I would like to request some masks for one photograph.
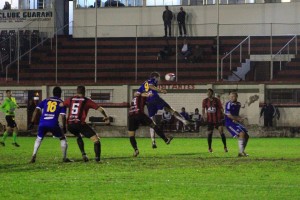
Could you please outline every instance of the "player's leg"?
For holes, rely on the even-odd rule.
[[[8,126],[7,125],[5,132],[3,134],[2,141],[0,143],[2,146],[5,146],[5,142],[8,136],[8,133],[12,133],[12,128]]]
[[[208,139],[207,137],[208,147],[208,151],[209,153],[213,153],[212,144],[212,139],[214,127],[214,124],[209,123],[208,126],[207,131],[207,135]]]
[[[224,126],[220,125],[217,127],[221,137],[224,148],[224,151],[227,152],[228,152],[226,140],[226,137],[224,133],[223,127]]]
[[[174,117],[180,121],[185,125],[189,125],[190,124],[189,121],[186,120],[180,113],[169,106],[166,106],[166,111],[170,112]]]
[[[45,134],[48,130],[47,131],[46,127],[42,126],[39,126],[38,131],[38,133],[34,144],[34,148],[32,156],[30,163],[35,163],[37,154],[38,152],[38,150],[41,144]]]
[[[158,136],[159,136],[164,140],[166,144],[170,144],[170,143],[173,138],[174,137],[171,137],[167,138],[162,130],[153,122],[154,123],[150,124],[151,128],[152,126],[153,128]]]
[[[101,144],[100,139],[96,133],[89,125],[85,124],[83,125],[82,126],[82,134],[86,137],[90,138],[94,144],[95,161],[98,162],[100,162],[101,152]]]
[[[68,131],[77,137],[77,143],[82,155],[83,160],[84,162],[88,162],[89,160],[85,152],[83,139],[82,138],[81,133],[80,135],[81,129],[81,125],[79,124],[69,124],[67,128],[68,128]]]
[[[17,147],[21,146],[17,143],[17,140],[18,128],[16,124],[14,125],[15,127],[13,129],[13,143],[12,144]]]
[[[7,124],[6,129],[4,133],[3,134],[2,141],[0,143],[2,146],[5,146],[5,142],[8,136],[8,134],[13,132],[13,129],[12,116],[7,116],[5,117]]]
[[[54,137],[55,135],[55,137],[60,139],[60,144],[62,152],[63,160],[63,162],[74,162],[68,158],[67,159],[67,154],[68,144],[67,140],[60,127],[58,125],[56,126],[55,127],[50,129],[50,133],[51,131]]]
[[[242,132],[246,133],[245,134],[244,140],[245,138],[244,145],[244,152],[245,156],[249,156],[248,155],[245,151],[246,147],[248,143],[249,137],[248,131],[244,126],[240,125],[240,130],[241,128]]]
[[[137,142],[135,136],[135,131],[128,131],[128,133],[131,145],[134,150],[133,156],[136,157],[139,155],[139,151],[137,146]]]
[[[135,136],[135,131],[139,128],[140,120],[139,122],[139,117],[134,116],[136,115],[131,115],[130,117],[129,115],[128,122],[128,133],[131,145],[134,150],[133,156],[136,157],[139,155],[139,151],[137,146],[137,142]]]
[[[249,155],[245,153],[246,134],[241,128],[239,125],[240,124],[233,123],[226,126],[227,130],[229,131],[232,136],[238,138],[238,145],[239,151],[238,156],[240,157],[247,156]]]

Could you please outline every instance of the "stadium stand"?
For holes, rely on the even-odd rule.
[[[136,38],[98,38],[98,43],[97,78],[100,84],[135,84]],[[67,36],[59,36],[58,43],[58,75],[57,79],[60,84],[65,84],[72,83],[80,78],[83,83],[93,83],[95,72],[95,42],[94,38],[74,38]],[[192,47],[199,45],[204,51],[204,59],[199,63],[188,62],[178,56],[178,81],[182,83],[191,83],[212,82],[216,81],[216,63],[217,57],[212,51],[213,42],[215,37],[189,37],[188,40]],[[174,53],[167,61],[157,60],[157,54],[164,46],[166,42],[164,38],[138,38],[137,43],[137,81],[140,82],[148,77],[149,72],[159,70],[162,74],[175,71],[176,55],[175,56],[176,42],[176,38],[169,38],[168,42]],[[37,84],[48,83],[54,83],[56,72],[55,66],[56,56],[55,48],[50,50],[51,42],[48,42],[33,51],[31,56],[31,65],[28,61],[28,56],[25,56],[20,63],[20,83],[32,83]],[[263,61],[259,62],[251,62],[251,68],[246,76],[246,80],[251,81],[264,81],[268,80],[270,72],[270,62]],[[265,55],[270,54],[270,46],[271,38],[266,36],[253,36],[250,43],[251,51],[251,55]],[[289,80],[290,76],[295,77],[300,74],[300,70],[295,69],[300,59],[298,55],[280,72],[278,62],[274,63],[275,74],[275,80]],[[239,37],[234,36],[230,37],[219,37],[222,44],[222,52],[220,59],[228,52],[238,45],[246,37],[242,36]],[[232,69],[229,69],[229,59],[225,59],[223,73],[225,81],[231,73],[241,66],[240,59],[240,51],[233,52],[231,61]],[[38,31],[30,31],[26,30],[22,38],[22,46],[25,50],[28,49],[28,42],[31,41],[32,45],[37,44],[39,40]],[[291,36],[272,36],[272,45],[273,53],[277,52],[290,40]],[[16,64],[9,68],[7,76],[11,79],[16,80]],[[245,44],[242,53],[242,62],[249,58],[247,44]],[[178,53],[183,39],[178,39]],[[54,39],[52,45],[55,46]],[[294,48],[295,47],[291,47],[291,52]],[[3,72],[1,77],[4,77]]]

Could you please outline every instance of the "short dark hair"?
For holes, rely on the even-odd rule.
[[[77,87],[77,93],[83,95],[85,95],[85,86],[81,86],[83,85]]]
[[[11,92],[11,90],[6,90],[6,93]]]
[[[60,99],[62,91],[60,87],[57,86],[53,88],[53,96],[59,97]]]
[[[160,77],[160,74],[157,72],[153,72],[150,74],[150,78],[159,77]]]
[[[238,95],[237,91],[232,91],[228,94],[235,94],[237,97]]]
[[[214,94],[214,90],[210,88],[206,90],[208,90],[209,91],[213,93],[211,94]]]

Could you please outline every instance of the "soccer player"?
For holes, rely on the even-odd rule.
[[[20,107],[18,105],[16,102],[16,100],[13,96],[12,98],[12,94],[11,90],[6,90],[6,95],[7,97],[1,105],[0,108],[1,111],[5,113],[5,118],[7,122],[7,125],[6,130],[3,135],[2,140],[0,143],[0,145],[5,146],[5,141],[8,135],[8,133],[13,133],[13,141],[12,145],[16,146],[14,147],[18,147],[20,146],[17,142],[17,137],[18,129],[17,125],[15,121],[15,109]]]
[[[77,92],[76,96],[67,99],[59,106],[66,106],[69,110],[67,122],[68,126],[68,130],[77,137],[77,143],[82,154],[82,157],[85,162],[89,161],[84,149],[84,143],[81,134],[91,139],[94,142],[95,161],[98,162],[100,161],[101,150],[101,146],[100,139],[95,132],[90,126],[86,124],[85,120],[88,114],[89,109],[94,109],[101,112],[103,114],[105,123],[109,125],[109,117],[104,109],[96,103],[90,99],[85,96],[85,86],[77,86]]]
[[[67,158],[67,152],[68,144],[64,133],[66,133],[66,107],[61,107],[58,105],[64,101],[60,100],[62,91],[60,87],[54,87],[53,92],[53,97],[48,98],[39,103],[37,107],[36,107],[32,116],[31,123],[28,129],[32,129],[34,125],[34,122],[38,113],[42,111],[39,124],[37,137],[35,141],[33,153],[30,163],[35,163],[38,150],[46,133],[51,132],[55,137],[60,139],[61,146],[63,157],[63,162],[73,162]],[[61,116],[63,127],[63,133],[59,125],[59,116]]]
[[[130,142],[134,150],[134,154],[133,155],[134,157],[138,156],[139,152],[137,145],[137,143],[135,137],[135,133],[139,126],[141,124],[149,126],[154,129],[157,134],[158,135],[164,140],[166,144],[170,144],[170,143],[173,138],[174,137],[171,137],[167,138],[162,130],[157,126],[153,120],[144,113],[144,108],[146,100],[146,98],[154,94],[144,93],[139,94],[141,95],[136,96],[132,99],[131,104],[129,111],[129,115],[128,120],[129,120],[128,133],[130,138]]]
[[[211,154],[213,151],[212,146],[212,142],[213,130],[216,129],[218,130],[223,142],[225,152],[229,152],[228,151],[226,143],[226,137],[223,130],[223,121],[222,123],[223,115],[223,108],[221,102],[218,98],[214,97],[214,92],[212,89],[208,89],[207,92],[207,98],[205,98],[202,102],[202,112],[203,120],[207,123],[208,143],[208,150]]]
[[[158,93],[162,93],[166,95],[167,91],[163,89],[159,89],[157,86],[160,79],[160,74],[157,72],[152,72],[150,75],[150,79],[146,80],[139,88],[135,95],[139,95],[145,92],[151,94],[153,94],[147,98],[147,102],[146,102],[148,110],[148,114],[151,119],[156,114],[158,110],[160,110],[164,109],[169,112],[173,115],[185,125],[189,124],[190,123],[176,111],[166,102],[160,97]],[[154,130],[150,128],[150,133],[152,140],[152,147],[154,148],[158,147],[156,146]]]
[[[225,108],[225,124],[227,129],[231,134],[234,137],[238,138],[239,153],[238,156],[240,157],[244,157],[249,155],[245,152],[245,149],[247,145],[249,137],[247,129],[241,124],[243,122],[243,118],[239,116],[239,113],[241,105],[237,100],[238,96],[237,92],[231,92],[230,95],[230,101],[227,102]]]

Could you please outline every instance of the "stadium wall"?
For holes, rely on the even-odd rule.
[[[289,24],[299,23],[298,9],[300,11],[300,2],[292,3],[253,4],[221,5],[219,7],[220,36],[245,35],[300,34],[300,28],[297,24],[292,26]],[[97,12],[98,19],[97,22],[98,26],[97,33],[98,37],[133,37],[137,36],[142,37],[159,37],[164,35],[163,29],[162,14],[164,7],[129,7],[125,8],[99,8]],[[187,25],[189,35],[194,36],[213,36],[217,35],[217,29],[218,17],[216,5],[208,5],[206,6],[185,6],[184,9],[188,13],[187,24],[199,24],[197,25]],[[92,9],[74,9],[74,28],[73,37],[95,37],[95,21],[96,10]],[[170,10],[177,14],[180,6],[170,6]],[[178,29],[173,27],[173,35],[177,35]],[[172,24],[177,25],[174,19]],[[273,24],[271,29],[271,23]]]
[[[206,92],[207,88],[213,88],[217,94],[221,95],[221,99],[223,106],[228,99],[228,92],[232,90],[237,90],[239,94],[239,100],[243,107],[240,114],[248,118],[247,119],[250,126],[262,126],[263,120],[259,118],[260,110],[260,104],[264,102],[266,97],[265,96],[266,90],[271,89],[283,89],[281,88],[293,89],[300,88],[299,84],[282,85],[268,84],[243,84],[238,85],[234,84],[217,84],[195,85],[170,84],[172,85],[160,85],[168,90],[168,94],[162,94],[161,96],[176,110],[180,111],[182,107],[185,107],[187,112],[191,113],[196,108],[202,109],[201,101],[206,97]],[[113,85],[111,86],[86,86],[86,90],[93,89],[105,90],[109,89],[113,91],[111,104],[129,103],[134,92],[138,87],[138,85]],[[298,117],[300,114],[300,107],[296,105],[286,105],[288,106],[281,105],[279,109],[281,116],[280,120],[277,121],[277,126],[292,127],[299,127]],[[116,127],[127,127],[127,120],[128,106],[123,106],[115,107],[111,106],[106,108],[107,112],[116,120],[111,124]],[[5,90],[10,89],[14,95],[15,90],[21,91],[38,90],[41,90],[40,100],[52,95],[52,88],[55,86],[13,86],[11,87],[0,87],[0,91],[5,97]],[[20,130],[27,130],[27,104],[21,106],[21,108],[16,110],[16,120]],[[101,116],[101,114],[95,111],[90,111],[87,120],[92,116]],[[74,90],[76,86],[62,86],[63,91]],[[4,114],[0,112],[0,121],[2,124],[6,124]],[[29,101],[28,100],[25,95],[25,101]]]

